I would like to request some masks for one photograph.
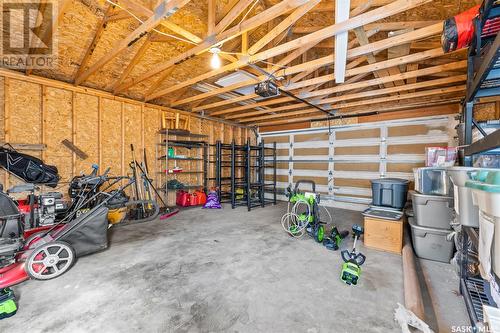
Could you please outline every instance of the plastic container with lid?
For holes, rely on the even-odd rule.
[[[480,177],[485,180],[488,171],[496,171],[493,169],[485,169],[470,167],[450,167],[446,170],[450,177],[454,187],[454,209],[458,216],[459,223],[464,226],[475,227],[479,227],[479,213],[478,206],[473,204],[472,189],[466,186],[466,182]]]
[[[413,246],[415,253],[419,258],[448,263],[453,256],[455,248],[454,243],[452,239],[448,240],[447,237],[450,231],[437,228],[424,227],[416,224],[414,218],[409,217],[408,222],[411,228],[412,240]]]
[[[378,206],[391,207],[397,209],[403,209],[406,203],[407,199],[408,185],[409,181],[405,179],[393,178],[380,178],[382,179],[371,180],[372,193],[373,201],[373,205]]]
[[[451,196],[453,193],[453,185],[449,176],[446,168],[432,167],[424,167],[420,168],[414,168],[415,190],[421,194],[434,195]]]
[[[440,196],[420,194],[414,191],[409,191],[412,199],[413,211],[416,225],[447,230],[451,229],[450,223],[453,218],[453,197]]]
[[[472,200],[474,205],[478,206],[479,210],[479,238],[480,246],[489,246],[484,239],[488,239],[489,231],[485,234],[485,230],[493,229],[493,239],[491,245],[491,267],[498,277],[500,274],[500,170],[481,170],[476,172],[471,175],[471,180],[466,181],[466,185],[472,192]],[[485,267],[490,261],[486,258],[481,256],[481,247],[480,250],[480,264],[482,267],[482,271],[486,273],[490,271],[490,267]],[[483,234],[486,238],[483,239]]]
[[[492,216],[500,218],[500,170],[487,169],[478,171],[477,173],[472,175],[471,180],[466,181],[466,187],[471,188],[472,194],[473,204],[479,206],[479,209]]]

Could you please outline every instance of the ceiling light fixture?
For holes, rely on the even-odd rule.
[[[219,54],[221,51],[220,47],[218,46],[214,46],[209,49],[210,54],[211,52],[212,54],[211,63],[211,67],[214,69],[219,69],[221,66],[221,60]]]

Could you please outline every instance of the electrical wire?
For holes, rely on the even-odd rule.
[[[294,238],[301,238],[305,233],[309,224],[309,220],[312,213],[312,208],[308,201],[304,199],[300,199],[290,208],[291,203],[288,201],[287,212],[281,217],[281,224],[284,230]],[[329,217],[329,224],[333,223],[333,219],[330,213],[327,208],[323,206],[318,206],[321,208],[326,211],[326,212]],[[304,218],[304,215],[300,216],[298,212],[299,212],[302,205],[306,206],[306,215]]]
[[[199,45],[198,44],[192,41],[173,35],[163,32],[155,28],[151,29],[159,34],[181,41],[195,45]],[[132,12],[126,8],[110,0],[105,1],[125,11],[134,18],[141,23],[145,23],[145,21],[140,18]]]
[[[238,24],[239,26],[243,21],[249,14],[253,9],[259,1],[260,0],[255,0],[255,2],[253,4],[242,18]]]

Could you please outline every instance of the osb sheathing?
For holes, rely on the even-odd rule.
[[[67,139],[71,141],[72,133],[72,91],[57,89],[49,87],[42,87],[42,95],[43,99],[42,106],[42,142],[47,145],[47,149],[43,153],[43,158],[46,163],[57,166],[60,176],[64,179],[71,179],[73,172],[72,159],[73,155],[71,151],[60,144],[62,140]]]
[[[57,166],[61,177],[59,189],[65,193],[67,184],[73,176],[78,175],[82,172],[88,173],[94,163],[99,164],[102,171],[110,166],[112,175],[130,174],[129,164],[131,157],[130,143],[134,145],[137,160],[142,161],[145,148],[151,178],[155,176],[160,169],[160,164],[157,160],[156,144],[159,140],[158,130],[161,126],[161,113],[166,111],[159,108],[124,99],[118,100],[96,95],[90,91],[86,92],[74,91],[71,86],[64,88],[36,83],[31,83],[24,80],[0,76],[0,124],[3,142],[7,136],[9,143],[46,144],[46,149],[42,151],[22,151],[44,159],[46,163]],[[222,124],[192,117],[190,131],[198,134],[207,129],[222,128]],[[65,139],[71,141],[90,157],[83,161],[60,142]],[[7,188],[21,182],[17,177],[9,176],[2,170],[0,174],[0,180]],[[210,143],[223,138],[220,130],[208,130]],[[225,124],[225,128],[232,131],[232,126]],[[186,181],[191,180],[189,175]]]
[[[5,87],[6,100],[8,100],[9,106],[8,119],[4,119],[5,123],[5,131],[10,142],[16,140],[16,143],[39,143],[41,140],[41,111],[40,107],[41,93],[41,87],[37,85],[26,82],[19,82],[9,79]],[[7,179],[4,175],[4,183],[8,185],[20,184],[22,182],[10,174]],[[32,151],[31,154],[37,157],[41,157],[40,151]],[[30,94],[23,93],[27,91],[33,92]]]
[[[99,99],[98,97],[80,93],[75,93],[75,106],[74,110],[75,122],[75,139],[74,144],[87,154],[89,157],[85,160],[78,158],[75,159],[75,168],[76,173],[83,171],[88,173],[92,163],[98,163],[99,153],[99,143],[98,139],[99,133],[99,110]],[[115,163],[115,168],[118,167]]]
[[[491,103],[477,104],[474,107],[474,117],[476,121],[485,121],[499,119],[500,117],[500,102],[495,103],[495,102]]]
[[[5,98],[5,92],[4,87],[5,89],[5,83],[3,82],[6,80],[2,77],[0,77],[0,101],[4,101],[2,102],[4,103],[0,102],[0,114],[4,114]],[[5,117],[0,117],[0,141],[3,142],[5,141]]]

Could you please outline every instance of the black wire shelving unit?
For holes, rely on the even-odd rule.
[[[253,208],[260,207],[265,207],[266,204],[276,204],[276,144],[266,147],[263,141],[255,146],[251,146],[249,138],[246,144],[242,145],[237,145],[234,141],[230,144],[224,144],[219,141],[211,147],[215,149],[214,158],[209,162],[215,164],[215,177],[208,179],[215,182],[219,197],[221,202],[226,203],[230,203],[233,209],[239,206],[245,206],[249,211]]]
[[[209,158],[208,143],[203,140],[209,137],[205,135],[193,133],[184,130],[170,129],[159,130],[160,139],[157,148],[157,158],[160,162],[160,170],[156,172],[159,178],[157,182],[163,184],[160,190],[164,192],[166,202],[169,203],[169,192],[176,191],[180,189],[186,190],[195,189],[199,189],[206,192],[208,183],[208,162]],[[176,179],[183,176],[185,177],[189,176],[189,179],[195,178],[194,183],[185,183],[182,188],[177,189],[169,188],[168,181],[172,179]],[[170,148],[174,149],[174,153],[182,152],[188,154],[184,156],[169,156],[168,152]],[[178,162],[182,164],[182,171],[170,173],[171,167],[178,166]]]

